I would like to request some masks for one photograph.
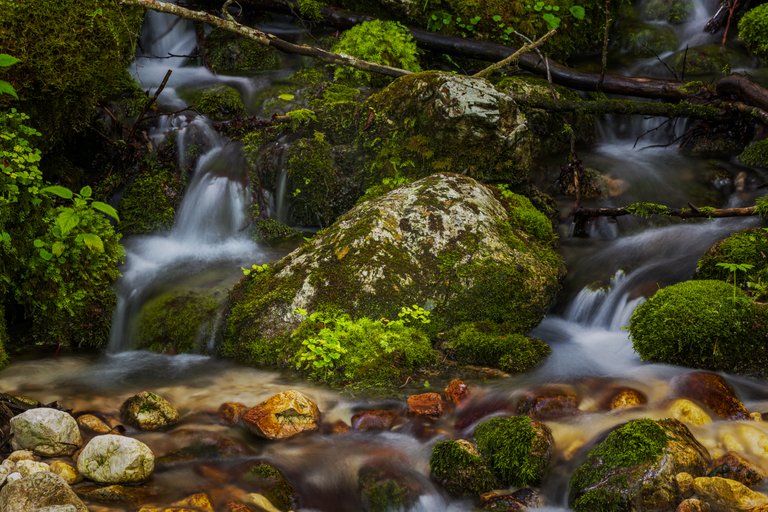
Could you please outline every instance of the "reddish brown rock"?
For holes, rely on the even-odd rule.
[[[461,379],[454,379],[449,382],[444,391],[446,398],[454,405],[458,405],[466,400],[469,396],[469,388]]]
[[[366,410],[353,415],[351,419],[352,429],[362,431],[379,431],[391,429],[401,418],[397,412],[389,410]]]
[[[710,512],[710,508],[708,504],[697,499],[693,498],[688,498],[679,503],[674,512]]]
[[[350,431],[351,427],[347,423],[342,420],[338,420],[331,424],[328,431],[332,434],[340,434],[345,433]]]
[[[720,418],[738,420],[749,419],[749,413],[744,405],[738,398],[734,390],[722,376],[714,373],[703,371],[695,371],[674,378],[672,382],[673,394],[675,398],[680,397],[689,399],[704,405],[713,413]]]
[[[241,421],[256,435],[273,440],[286,439],[305,432],[314,431],[318,429],[320,418],[320,413],[316,404],[304,394],[294,390],[289,390],[277,394],[245,412]]]
[[[233,501],[229,501],[225,504],[227,512],[254,512],[251,508],[244,504],[239,502]]]
[[[218,412],[219,416],[227,423],[233,425],[239,423],[243,415],[248,409],[247,405],[237,402],[227,402],[220,405]]]
[[[534,419],[541,420],[548,420],[561,418],[581,414],[581,411],[577,408],[579,400],[575,390],[572,387],[563,385],[550,385],[532,389],[523,394],[517,404],[517,414],[526,415]]]
[[[739,455],[734,452],[729,452],[712,462],[708,471],[707,476],[712,477],[716,476],[735,480],[749,487],[753,486],[763,481],[765,477],[761,470]]]
[[[441,416],[443,412],[443,402],[439,393],[433,392],[424,393],[416,395],[412,395],[407,398],[408,412],[411,415],[436,418]]]

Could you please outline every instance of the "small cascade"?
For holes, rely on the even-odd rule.
[[[632,295],[633,280],[623,270],[619,270],[611,279],[609,285],[605,287],[595,288],[584,287],[572,301],[565,313],[564,318],[569,321],[592,327],[600,327],[610,330],[618,330],[627,325],[630,317],[635,308],[644,301],[644,297]],[[641,274],[643,269],[636,272]]]

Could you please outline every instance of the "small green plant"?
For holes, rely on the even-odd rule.
[[[7,54],[0,53],[0,68],[6,68],[11,66],[19,62],[19,59]],[[8,82],[4,80],[0,80],[0,94],[7,94],[12,96],[17,99],[18,99],[17,93],[14,87]]]
[[[428,324],[432,321],[429,318],[430,312],[415,304],[410,307],[406,306],[402,307],[398,314],[398,318],[407,324]]]
[[[534,4],[526,7],[540,13],[542,17],[547,23],[550,29],[556,29],[560,27],[562,20],[558,14],[562,10],[559,5],[542,1],[538,1]],[[580,5],[571,5],[568,10],[571,16],[578,20],[583,20],[586,15],[586,11],[584,7]]]
[[[289,119],[291,131],[296,132],[300,127],[317,121],[316,115],[314,111],[309,109],[297,109],[286,113],[286,115]]]
[[[754,265],[746,263],[718,262],[715,266],[725,269],[732,274],[733,280],[733,301],[735,304],[736,298],[736,288],[738,287],[737,280],[737,272],[744,272],[745,274],[750,270],[754,268]]]
[[[265,263],[266,264],[254,264],[249,268],[241,267],[244,276],[248,276],[253,273],[258,274],[269,272],[271,268],[269,264]]]

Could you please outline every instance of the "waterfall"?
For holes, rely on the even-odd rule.
[[[188,147],[193,144],[203,152],[195,163],[190,181],[178,210],[174,226],[170,232],[132,238],[126,241],[126,261],[117,288],[118,302],[114,316],[109,348],[114,352],[135,347],[134,322],[145,302],[160,292],[196,274],[223,268],[239,273],[239,266],[252,263],[263,253],[245,232],[251,195],[248,185],[248,167],[239,145],[221,136],[204,116],[188,112],[162,117],[150,135],[157,145],[172,133],[176,135],[178,169],[183,170],[193,163],[189,161]],[[217,76],[202,67],[187,66],[190,57],[154,58],[172,55],[192,55],[196,46],[194,24],[169,15],[150,12],[142,34],[146,55],[137,58],[131,70],[138,81],[150,91],[157,87],[168,69],[172,70],[171,78],[159,98],[160,104],[176,108],[183,104],[177,93],[177,87],[192,84],[219,82],[238,85],[240,89],[249,89],[249,79]]]

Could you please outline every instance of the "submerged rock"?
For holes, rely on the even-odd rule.
[[[274,506],[282,510],[292,510],[296,508],[297,498],[295,489],[278,468],[268,463],[259,463],[249,468],[246,472],[245,477],[251,487],[258,490],[258,493],[266,499]]]
[[[154,469],[154,454],[145,444],[135,439],[111,434],[93,437],[80,453],[77,460],[77,469],[85,477],[98,483],[130,483],[141,482],[148,479]]]
[[[304,432],[310,432],[319,429],[320,412],[316,404],[304,394],[294,390],[289,390],[275,395],[245,412],[242,417],[242,421],[253,434],[273,440],[287,439]]]
[[[746,486],[753,486],[761,482],[765,479],[765,475],[762,470],[736,453],[731,451],[713,461],[707,476],[712,477],[716,476],[726,478],[737,481]]]
[[[570,482],[570,502],[576,512],[592,512],[596,510],[635,511],[650,511],[673,510],[683,497],[675,477],[682,472],[698,475],[704,474],[710,461],[709,453],[680,421],[668,419],[662,420],[639,419],[631,421],[615,429],[597,446],[588,453],[586,460],[574,473]]]
[[[696,401],[704,405],[713,413],[721,418],[728,419],[749,419],[749,412],[737,396],[732,386],[720,375],[711,372],[695,371],[674,378],[671,384],[674,395]]]
[[[13,449],[26,449],[34,451],[36,454],[50,457],[71,454],[82,445],[82,440],[76,420],[68,413],[53,408],[34,408],[13,417],[10,421]]]
[[[4,512],[24,512],[35,511],[59,506],[61,510],[67,510],[63,507],[68,507],[75,512],[88,512],[88,508],[61,477],[50,472],[38,472],[21,479],[8,483],[0,490],[0,509]]]
[[[362,203],[343,216],[333,225],[279,262],[268,272],[252,275],[235,288],[222,353],[243,361],[262,364],[292,364],[300,342],[289,337],[304,317],[294,311],[337,308],[353,317],[396,318],[403,306],[414,304],[431,311],[429,329],[435,331],[459,322],[483,320],[502,324],[511,332],[524,332],[539,322],[553,298],[563,271],[562,260],[549,244],[526,230],[526,224],[510,213],[496,198],[492,190],[467,177],[453,174],[437,174],[397,189],[382,197]],[[395,361],[387,354],[376,360],[378,365],[392,366]],[[547,228],[552,237],[551,224]]]
[[[166,399],[152,392],[143,391],[127,399],[121,406],[121,416],[125,422],[142,430],[157,430],[177,423],[179,419],[179,413]]]

